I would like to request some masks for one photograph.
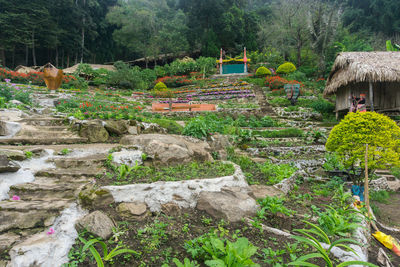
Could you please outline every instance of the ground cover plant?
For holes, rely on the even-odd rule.
[[[111,163],[112,158],[110,157],[106,163],[108,170],[98,181],[102,184],[111,184],[118,185],[138,183],[150,183],[158,181],[173,181],[220,177],[225,176],[233,175],[235,170],[232,164],[224,163],[220,161],[206,162],[194,162],[186,164],[181,164],[174,166],[163,167],[155,165],[156,166],[141,166],[139,165],[130,167],[125,165],[117,166]]]

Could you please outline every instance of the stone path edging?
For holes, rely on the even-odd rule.
[[[200,193],[204,191],[216,192],[220,191],[224,187],[247,187],[248,185],[244,175],[239,166],[231,162],[223,161],[225,163],[232,164],[235,169],[234,175],[208,179],[197,179],[180,181],[168,182],[163,181],[147,184],[133,184],[121,186],[105,186],[101,188],[109,190],[113,196],[116,202],[133,202],[137,201],[146,203],[151,211],[155,212],[161,210],[161,205],[172,202],[183,208],[195,208],[197,203],[197,199]]]

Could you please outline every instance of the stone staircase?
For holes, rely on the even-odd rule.
[[[82,149],[78,152],[85,154],[81,156],[73,151],[67,155],[53,155],[47,160],[53,163],[54,168],[40,170],[34,173],[35,178],[32,182],[20,184],[12,185],[9,192],[10,200],[0,201],[0,267],[2,262],[2,257],[8,254],[8,250],[15,245],[22,246],[26,243],[31,244],[31,237],[37,233],[46,231],[51,227],[62,212],[76,202],[81,188],[90,183],[94,183],[95,176],[104,172],[103,165],[108,155],[107,150],[115,146],[110,144],[105,144],[98,150],[98,144],[80,145]],[[70,146],[58,145],[56,149],[59,151],[66,148],[70,149]],[[22,150],[28,150],[32,147],[17,147]],[[19,197],[21,200],[11,200],[14,195]],[[0,146],[0,150],[4,147],[5,146]],[[45,127],[49,127],[46,123]]]
[[[68,125],[63,124],[65,120],[61,118],[57,118],[46,116],[39,116],[37,115],[30,118],[24,118],[15,122],[21,125],[21,130],[17,134],[13,136],[6,136],[0,137],[0,145],[4,144],[13,145],[23,145],[27,144],[38,145],[65,144],[70,144],[83,143],[87,142],[87,138],[80,137],[78,134],[70,130]]]

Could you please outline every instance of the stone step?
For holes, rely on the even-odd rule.
[[[69,128],[65,126],[43,126],[40,128],[44,129],[49,132],[67,131],[69,131]]]
[[[62,210],[66,208],[71,202],[66,200],[46,199],[47,200],[27,201],[20,200],[18,201],[1,201],[0,204],[0,232],[2,232],[13,229],[24,229],[40,227],[47,227],[53,224],[55,220]]]
[[[17,195],[25,201],[30,200],[55,199],[55,198],[62,199],[71,199],[71,200],[75,198],[75,191],[81,186],[87,183],[89,181],[86,179],[74,180],[74,182],[65,183],[55,183],[49,182],[49,178],[46,179],[42,178],[40,179],[36,179],[35,182],[16,185],[10,187],[9,196]]]
[[[35,176],[45,177],[58,178],[68,177],[73,178],[85,177],[90,178],[94,178],[97,176],[96,175],[100,174],[106,170],[102,168],[70,168],[68,169],[55,169],[41,170],[35,173]]]
[[[63,118],[44,117],[32,117],[34,118],[30,118],[22,119],[20,122],[26,123],[27,125],[40,126],[57,126],[64,125],[64,123],[65,119]]]
[[[66,144],[86,143],[88,140],[87,138],[79,137],[54,138],[53,137],[45,138],[30,138],[20,137],[17,137],[13,138],[8,138],[0,139],[0,145],[8,145],[6,144],[13,145],[45,145]]]
[[[100,167],[106,160],[108,155],[104,153],[100,153],[102,154],[91,155],[86,157],[78,158],[57,158],[53,159],[53,161],[56,165],[59,168],[63,168],[67,169],[70,168],[91,167]]]
[[[39,138],[45,139],[49,137],[53,139],[57,138],[61,138],[70,137],[68,138],[75,137],[79,137],[79,136],[72,132],[66,129],[65,129],[61,131],[49,131],[46,129],[38,129],[32,130],[34,129],[30,130],[23,130],[15,136],[12,138],[30,138],[41,139]]]

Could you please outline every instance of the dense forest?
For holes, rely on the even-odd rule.
[[[323,71],[330,66],[338,51],[365,51],[385,49],[385,40],[400,41],[400,6],[397,0],[203,0],[54,0],[0,0],[0,64],[12,68],[18,65],[41,65],[50,62],[59,67],[67,67],[79,62],[94,63],[114,62],[118,60],[130,61],[142,57],[151,62],[151,56],[167,53],[178,54],[185,52],[189,55],[218,57],[221,46],[226,51],[227,55],[236,56],[246,47],[251,52],[259,51],[263,55],[278,56],[295,63],[298,67],[309,68],[317,68]]]

